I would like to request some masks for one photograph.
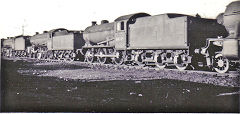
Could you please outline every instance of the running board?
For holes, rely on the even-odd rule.
[[[96,54],[93,56],[100,57],[111,57],[109,58],[114,57],[119,57],[116,55],[102,55]]]

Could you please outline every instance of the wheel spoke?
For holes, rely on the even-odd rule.
[[[125,54],[124,56],[123,52],[119,51],[115,52],[116,54],[117,55],[119,56],[113,58],[114,63],[118,65],[120,65],[124,63]]]
[[[156,54],[154,58],[155,62],[155,65],[160,69],[162,69],[166,67],[166,65],[167,64],[163,63],[162,54],[157,54],[157,56]]]
[[[215,71],[217,71],[219,73],[224,73],[228,71],[229,67],[229,63],[228,59],[225,58],[221,55],[223,54],[217,54],[215,57],[215,65],[217,66],[214,66]]]
[[[93,55],[93,51],[90,49],[88,49],[85,55],[86,61],[89,63],[93,63],[93,57],[94,59]]]
[[[99,63],[104,64],[106,62],[107,58],[105,57],[97,57]],[[106,55],[106,50],[105,49],[101,49],[101,47],[98,51],[99,55]]]
[[[187,57],[187,55],[176,55],[174,58],[174,63],[177,68],[181,71],[185,70],[188,66],[187,60],[182,58]]]
[[[136,54],[134,60],[135,58],[134,62],[139,66],[143,66],[142,67],[146,65],[143,63],[143,57],[142,56],[144,55],[140,54]]]

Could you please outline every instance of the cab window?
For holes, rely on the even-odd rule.
[[[117,24],[117,30],[119,31],[123,31],[124,29],[124,21],[120,22]]]

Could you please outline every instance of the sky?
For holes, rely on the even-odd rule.
[[[153,15],[161,14],[166,13],[178,13],[192,15],[200,14],[203,18],[215,18],[220,13],[224,12],[227,5],[233,1],[237,0],[0,0],[0,38],[5,38],[20,35],[23,33],[23,27],[24,29],[24,35],[33,35],[37,32],[41,33],[44,31],[48,31],[52,29],[59,28],[65,28],[69,30],[84,30],[86,27],[91,25],[91,21],[97,21],[98,24],[102,20],[109,20],[110,22],[114,21],[118,17],[124,15],[140,12],[144,12]]]

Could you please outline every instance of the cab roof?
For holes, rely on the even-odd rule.
[[[121,16],[114,20],[115,21],[120,21],[124,20],[135,19],[141,17],[151,16],[152,15],[142,12],[138,13],[136,13],[127,15]]]

